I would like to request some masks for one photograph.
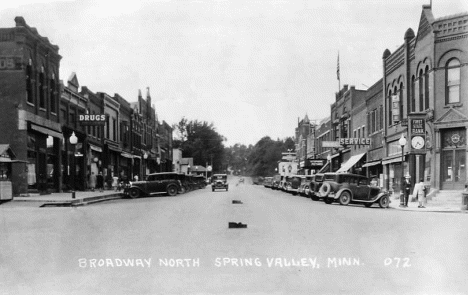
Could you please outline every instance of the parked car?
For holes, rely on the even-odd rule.
[[[288,176],[284,176],[280,182],[278,186],[279,189],[285,191],[287,191],[287,187],[289,182],[289,178],[291,177]]]
[[[390,202],[389,195],[376,186],[371,186],[368,178],[364,176],[348,173],[325,173],[324,181],[319,191],[321,196],[327,204],[331,204],[333,202],[338,202],[342,205],[347,205],[351,203],[361,203],[368,207],[377,202],[381,208],[387,208]]]
[[[299,190],[299,188],[303,178],[305,178],[305,176],[301,175],[293,175],[288,178],[287,188],[287,192],[297,195]]]
[[[273,177],[265,177],[263,182],[263,186],[267,188],[271,188],[273,184]]]
[[[206,183],[205,178],[203,175],[195,175],[197,176],[193,176],[194,182],[195,180],[196,186],[197,188],[201,189],[206,187]]]
[[[299,195],[306,196],[310,195],[309,194],[310,188],[310,184],[314,177],[314,175],[305,175],[305,176],[301,178],[301,182],[298,191]]]
[[[227,174],[214,174],[212,177],[212,190],[214,193],[215,189],[225,189],[227,192],[228,190],[228,185],[227,178]]]
[[[313,180],[311,180],[310,185],[308,196],[309,197],[314,201],[316,201],[320,200],[320,196],[321,197],[319,193],[320,188],[322,185],[324,177],[324,174],[322,173],[318,173],[314,175]]]
[[[283,176],[279,175],[275,175],[273,178],[272,186],[271,188],[275,190],[280,189],[280,184],[283,178]]]
[[[264,177],[258,176],[259,177],[254,177],[252,180],[253,184],[256,185],[262,185],[264,181]]]
[[[125,188],[124,193],[128,196],[132,198],[137,198],[141,196],[147,196],[157,194],[166,194],[170,196],[175,196],[181,189],[181,183],[179,174],[174,172],[164,172],[162,173],[154,173],[147,176],[146,180],[140,181],[129,182]]]

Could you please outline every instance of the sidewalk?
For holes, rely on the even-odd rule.
[[[14,197],[12,202],[40,202],[44,204],[41,206],[80,206],[103,201],[119,199],[124,197],[123,191],[118,192],[111,190],[104,190],[103,192],[95,191],[75,191],[75,199],[71,192],[54,193],[42,195],[36,194],[28,196]]]
[[[457,193],[440,193],[436,196],[432,197],[432,199],[428,199],[425,205],[424,203],[425,208],[418,208],[419,204],[417,200],[412,202],[410,201],[408,203],[408,207],[400,207],[400,201],[399,194],[394,194],[390,197],[391,201],[389,208],[394,209],[406,211],[432,212],[463,213],[468,213],[468,210],[462,210],[462,201],[461,192]],[[410,200],[412,199],[410,194]]]

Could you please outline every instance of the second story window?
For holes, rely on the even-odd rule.
[[[33,73],[31,63],[32,63],[30,59],[29,62],[29,63],[26,67],[26,86],[27,98],[27,102],[30,103],[34,104],[33,91]]]
[[[56,95],[57,95],[55,79],[55,75],[52,75],[52,77],[50,81],[50,109],[52,113],[56,113],[57,111],[57,104]]]
[[[459,60],[455,59],[451,59],[448,63],[446,69],[446,104],[456,103],[460,102],[460,64]]]
[[[43,72],[41,72],[39,76],[39,107],[45,109],[45,87],[46,89],[45,80],[45,76]]]

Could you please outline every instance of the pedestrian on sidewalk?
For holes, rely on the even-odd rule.
[[[96,186],[97,178],[94,172],[91,172],[91,175],[89,177],[89,183],[91,191],[94,191]]]
[[[100,173],[96,176],[97,182],[97,190],[98,188],[100,192],[102,192],[104,188],[104,178],[102,174],[102,172],[98,172]]]
[[[408,206],[408,202],[411,188],[411,177],[408,173],[405,177],[405,180],[403,185],[404,187],[404,206],[406,207]]]
[[[425,208],[424,203],[425,205],[426,199],[426,189],[422,178],[421,178],[419,183],[416,184],[414,188],[413,194],[416,198],[417,197],[419,204],[418,208]]]
[[[114,191],[117,191],[118,183],[118,177],[115,175],[113,175],[112,178],[112,187]]]

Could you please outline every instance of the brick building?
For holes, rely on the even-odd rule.
[[[9,144],[18,159],[27,160],[29,164],[22,164],[14,165],[12,173],[13,195],[46,189],[59,190],[61,185],[61,159],[59,155],[62,148],[62,131],[59,116],[59,102],[60,94],[59,71],[61,58],[58,46],[51,44],[47,38],[41,36],[35,28],[28,26],[23,17],[15,17],[15,28],[0,28],[0,98],[2,105],[0,112],[0,144]]]

